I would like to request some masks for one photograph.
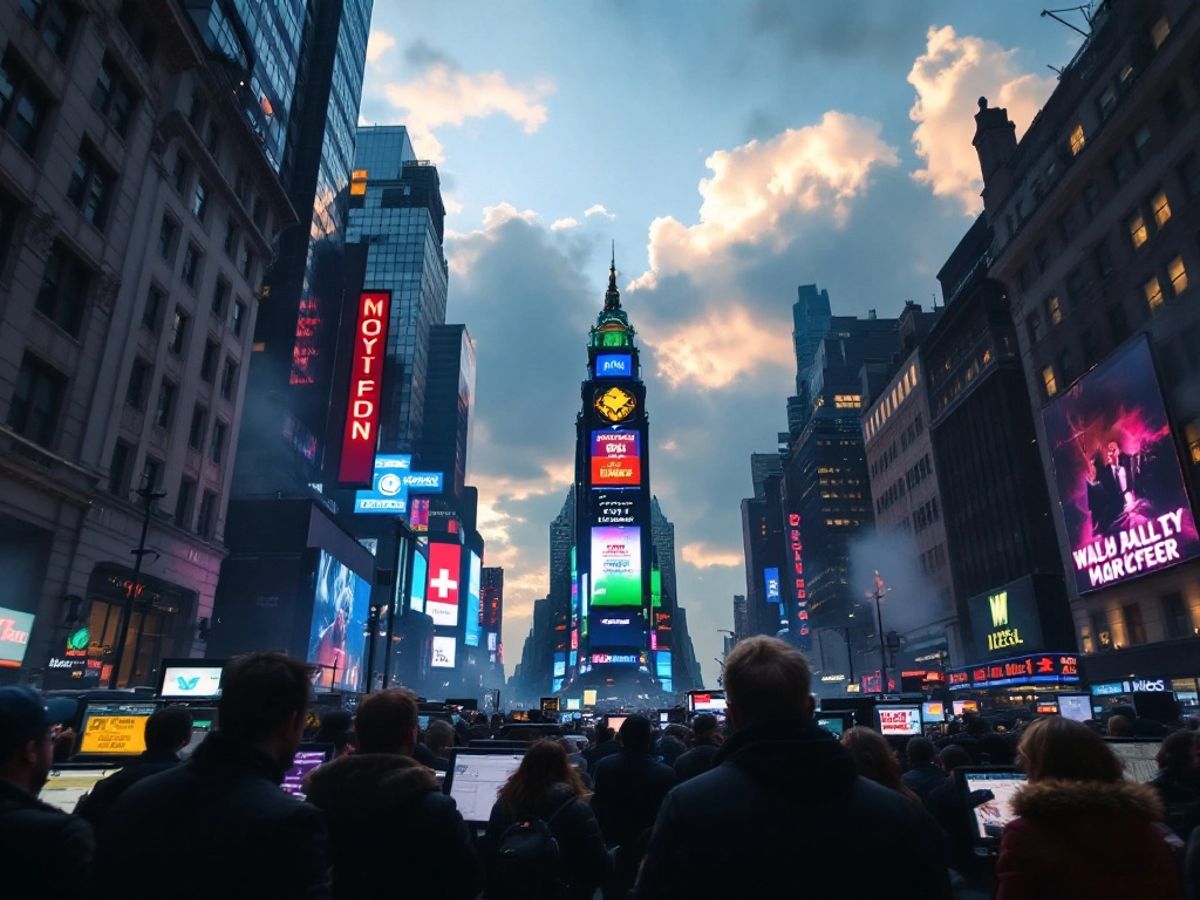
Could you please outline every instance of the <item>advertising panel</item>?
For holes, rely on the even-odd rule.
[[[429,531],[430,501],[428,497],[413,497],[409,505],[409,525],[414,532],[423,533]]]
[[[661,571],[657,566],[653,566],[651,573],[651,589],[652,609],[657,609],[662,607],[662,578]]]
[[[29,636],[35,618],[33,614],[0,607],[0,667],[20,667],[27,649]]]
[[[660,679],[670,679],[672,676],[672,656],[670,650],[664,650],[656,652],[656,676]]]
[[[980,665],[948,669],[947,681],[950,691],[995,687],[1044,684],[1049,685],[1079,684],[1078,656],[1074,654],[1062,654],[1044,653],[986,662]]]
[[[478,647],[480,642],[482,610],[480,596],[481,572],[481,558],[475,553],[469,550],[468,575],[468,587],[467,602],[464,625],[464,645],[472,647]]]
[[[351,372],[338,480],[343,484],[366,484],[372,480],[374,458],[378,436],[379,407],[382,394],[382,371],[391,294],[387,291],[365,291],[360,294],[351,361]]]
[[[967,603],[977,654],[990,658],[1011,656],[1015,653],[1028,652],[1044,649],[1036,598],[1032,578],[1026,577],[970,599]]]
[[[198,661],[196,665],[173,665],[165,666],[159,696],[174,699],[186,699],[191,698],[210,699],[220,696],[223,671],[223,664],[211,665]]]
[[[363,514],[403,515],[407,511],[408,489],[403,480],[408,476],[411,465],[411,455],[380,454],[375,457],[373,469],[374,471],[371,490],[356,490],[353,509],[354,513]]]
[[[555,652],[553,658],[553,669],[552,676],[556,678],[560,678],[565,676],[566,666],[566,656],[565,652]]]
[[[591,596],[591,606],[642,606],[641,573],[641,527],[604,526],[591,528],[591,565],[593,582]]]
[[[1052,462],[1059,504],[1070,543],[1070,556],[1079,594],[1087,593],[1184,562],[1200,554],[1200,539],[1184,484],[1174,442],[1153,363],[1148,338],[1142,337],[1101,364],[1043,409],[1043,421]]]
[[[628,378],[633,376],[633,363],[631,354],[598,354],[595,359],[594,373],[596,378]]]
[[[621,423],[634,414],[638,405],[636,395],[618,386],[597,389],[594,393],[593,402],[593,408],[603,421],[613,424]]]
[[[591,483],[593,487],[637,486],[641,484],[640,435],[636,431],[598,430],[591,433]]]
[[[432,651],[431,668],[442,669],[453,669],[456,664],[456,639],[452,636],[434,636],[432,640]]]
[[[885,736],[910,736],[922,734],[921,710],[919,706],[892,707],[878,706],[877,711],[880,733]]]
[[[592,648],[641,648],[645,643],[645,634],[641,607],[615,608],[606,607],[593,613],[590,632],[590,642]]]
[[[427,579],[428,564],[425,556],[419,552],[415,552],[413,558],[412,578],[409,610],[420,613],[425,613],[426,578]]]
[[[432,617],[435,626],[455,627],[458,623],[461,570],[461,548],[458,544],[436,543],[429,544],[428,581],[426,591],[426,613]]]
[[[764,585],[766,602],[776,604],[782,603],[782,596],[780,586],[780,573],[778,568],[770,567],[764,569]]]
[[[801,530],[801,517],[799,513],[790,513],[788,517],[787,550],[791,564],[791,575],[796,603],[796,628],[798,636],[797,646],[802,650],[811,648],[811,633],[803,559],[803,546]]]
[[[327,687],[358,690],[361,673],[370,599],[370,584],[323,549],[318,558],[314,599],[307,660],[320,666],[317,684]]]
[[[597,525],[632,525],[635,521],[635,504],[637,491],[621,490],[596,490],[593,496],[593,522]]]
[[[590,660],[593,665],[637,665],[640,660],[640,655],[635,653],[617,653],[595,652],[590,655]]]

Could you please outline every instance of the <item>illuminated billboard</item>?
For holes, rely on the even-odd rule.
[[[307,661],[319,665],[318,684],[330,688],[358,689],[363,661],[364,635],[366,631],[371,589],[369,583],[327,552],[321,551],[318,557],[315,584],[313,611],[310,627]]]
[[[472,647],[478,647],[480,642],[482,610],[480,596],[481,572],[481,558],[474,552],[469,550],[468,575],[468,589],[464,628],[464,645]]]
[[[764,569],[764,578],[765,598],[767,603],[779,604],[782,602],[782,598],[780,586],[780,572],[778,568],[770,567]]]
[[[453,669],[456,664],[456,639],[452,636],[434,636],[432,640],[432,652],[431,667],[437,669]]]
[[[1068,537],[1071,563],[1078,593],[1087,593],[1184,562],[1200,554],[1200,540],[1176,454],[1176,448],[1157,379],[1148,339],[1141,337],[1090,372],[1043,409],[1042,414],[1060,508]]]
[[[426,497],[415,497],[410,500],[409,519],[409,525],[412,531],[422,533],[428,531],[429,526],[430,500]]]
[[[349,392],[338,479],[342,484],[366,484],[372,481],[374,457],[377,443],[380,400],[382,395],[382,369],[385,352],[387,325],[391,294],[387,291],[365,291],[360,294],[351,361]]]
[[[633,376],[633,363],[631,354],[598,354],[595,359],[594,372],[596,378],[627,378]]]
[[[591,433],[591,485],[597,488],[639,486],[641,481],[640,436],[638,431],[596,430]]]
[[[642,611],[641,607],[607,608],[593,613],[590,632],[590,644],[592,648],[605,648],[642,647],[645,643],[645,635]]]
[[[656,676],[660,679],[668,679],[672,678],[672,656],[670,650],[665,650],[655,653],[656,663]]]
[[[553,658],[553,669],[552,676],[556,678],[561,678],[565,676],[566,666],[566,656],[565,652],[555,652]]]
[[[661,570],[656,566],[652,566],[651,577],[651,602],[652,609],[659,609],[662,605],[662,579]]]
[[[428,565],[425,556],[419,552],[414,551],[409,609],[415,612],[425,613],[425,602],[426,584]]]
[[[29,635],[35,618],[34,614],[0,607],[0,667],[20,667],[28,646]]]
[[[598,489],[593,493],[592,504],[594,525],[631,525],[635,523],[635,503],[637,492],[625,489],[611,490]]]
[[[591,607],[642,606],[641,561],[641,528],[605,526],[591,528],[591,574],[592,580]]]
[[[405,479],[410,473],[411,455],[380,454],[375,457],[373,468],[374,472],[371,490],[356,490],[353,509],[354,513],[363,514],[403,515],[407,512],[408,490]]]
[[[801,517],[799,513],[788,514],[787,549],[791,563],[791,577],[796,602],[795,625],[798,637],[797,646],[802,650],[811,648],[811,633],[803,559],[803,544],[801,530]]]
[[[458,622],[461,570],[461,548],[458,544],[444,543],[430,543],[428,550],[429,555],[428,578],[426,592],[426,613],[432,617],[435,626],[455,627]]]

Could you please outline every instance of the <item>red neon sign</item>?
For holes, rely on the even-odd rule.
[[[382,367],[385,349],[390,292],[372,291],[360,293],[357,321],[355,330],[348,403],[339,472],[339,481],[344,484],[369,484],[372,480],[378,430]]]

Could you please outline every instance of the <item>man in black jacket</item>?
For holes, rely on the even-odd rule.
[[[206,737],[187,762],[141,781],[126,791],[113,807],[99,831],[95,897],[129,900],[206,900],[210,898],[326,900],[329,896],[326,832],[320,810],[285,793],[279,786],[302,738],[310,688],[308,667],[279,653],[253,653],[233,660],[225,668],[218,710],[220,729]]]
[[[910,739],[906,745],[906,755],[909,767],[902,777],[903,783],[919,797],[928,809],[930,793],[946,781],[947,775],[938,762],[937,749],[929,739],[918,736]]]
[[[50,772],[53,749],[53,726],[73,714],[75,701],[52,701],[48,707],[34,691],[23,687],[0,687],[0,894],[6,897],[73,897],[86,893],[94,846],[91,826],[36,799]]]
[[[722,742],[722,738],[715,716],[705,713],[696,716],[692,723],[694,739],[693,747],[678,758],[673,765],[679,782],[684,782],[712,768],[714,758]]]
[[[453,799],[440,792],[434,773],[411,757],[418,735],[418,707],[414,696],[405,690],[391,689],[370,694],[359,704],[355,720],[359,751],[318,768],[308,776],[304,787],[309,801],[325,812],[330,838],[334,898],[363,900],[412,896],[467,900],[476,896],[482,885],[482,869],[472,846],[471,836]]]
[[[950,896],[948,882],[933,832],[923,824],[921,811],[904,796],[858,776],[845,749],[812,721],[811,672],[802,654],[777,638],[754,637],[740,642],[727,659],[724,676],[729,719],[735,732],[717,754],[715,768],[673,789],[662,806],[634,893],[638,899],[791,896],[933,900]]]
[[[616,741],[614,731],[605,723],[596,727],[596,745],[584,751],[583,755],[588,764],[589,772],[594,772],[597,763],[604,758],[620,751],[621,745]]]
[[[119,797],[128,789],[143,779],[170,769],[179,764],[179,752],[190,741],[193,719],[186,707],[170,706],[156,710],[146,721],[144,738],[146,749],[137,759],[132,761],[115,774],[99,782],[77,803],[74,812],[98,828]]]

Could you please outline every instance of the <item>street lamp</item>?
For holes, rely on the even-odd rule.
[[[874,571],[874,590],[866,593],[865,597],[874,599],[877,615],[879,647],[881,656],[880,661],[880,693],[886,693],[888,685],[887,676],[885,637],[882,624],[881,599],[892,590],[887,587],[878,570]]]
[[[155,491],[151,485],[139,489],[135,492],[144,502],[143,520],[138,547],[130,552],[135,556],[135,563],[119,621],[117,639],[109,682],[109,689],[117,688],[121,665],[123,661],[136,591],[144,556],[154,552],[146,549],[146,543],[152,507],[155,500],[165,497],[167,493],[160,491]],[[136,666],[136,650],[134,664]],[[139,640],[141,634],[139,625]]]

